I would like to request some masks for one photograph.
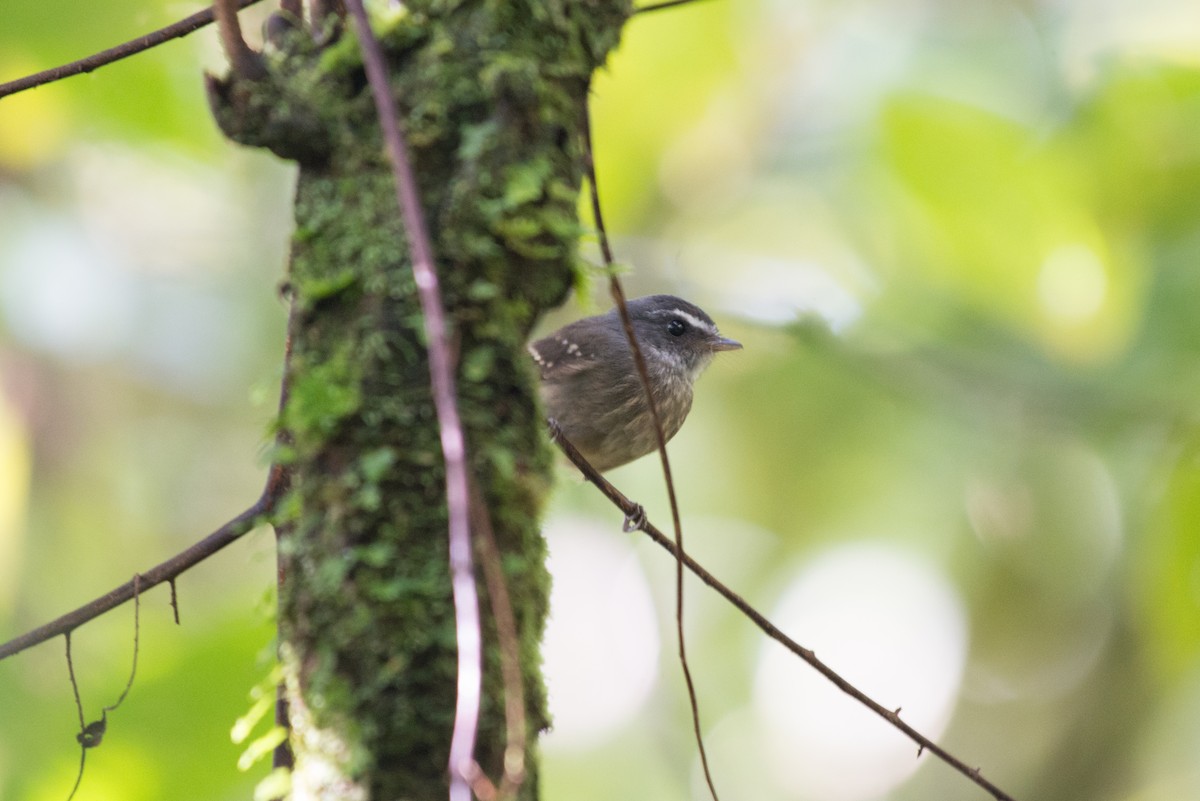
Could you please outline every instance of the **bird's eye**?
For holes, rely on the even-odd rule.
[[[673,336],[677,337],[683,335],[688,329],[687,323],[677,318],[670,321],[667,326],[667,331]]]

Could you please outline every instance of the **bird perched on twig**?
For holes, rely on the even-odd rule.
[[[657,437],[645,393],[617,308],[604,314],[575,321],[528,346],[542,377],[540,392],[548,417],[597,470],[604,471],[620,466],[658,449]],[[646,366],[656,408],[667,440],[678,432],[691,408],[695,380],[717,352],[740,349],[742,344],[721,336],[713,320],[695,305],[672,295],[653,295],[630,300],[626,305]]]

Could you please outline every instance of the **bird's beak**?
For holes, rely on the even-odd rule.
[[[742,344],[734,340],[722,337],[717,337],[709,341],[709,346],[712,351],[728,351],[742,349]]]

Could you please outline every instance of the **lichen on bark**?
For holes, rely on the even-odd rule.
[[[291,443],[281,454],[292,470],[292,491],[280,514],[289,531],[281,547],[280,631],[296,758],[293,796],[387,801],[444,798],[456,683],[456,643],[448,566],[443,468],[418,304],[403,229],[360,56],[350,35],[322,47],[297,29],[267,52],[268,76],[261,80],[209,79],[210,98],[219,124],[229,137],[299,162],[288,286],[294,302],[288,399],[279,420]],[[631,8],[626,0],[430,0],[406,3],[406,12],[380,28],[430,229],[458,362],[459,400],[472,468],[489,505],[518,626],[529,732],[528,778],[520,797],[537,796],[536,733],[547,725],[539,648],[548,598],[544,543],[537,528],[552,465],[524,344],[540,313],[561,302],[573,282],[582,163],[580,124],[588,79],[616,42]],[[492,777],[500,775],[504,733],[499,658],[486,592],[480,583],[485,642],[484,704],[476,758]]]

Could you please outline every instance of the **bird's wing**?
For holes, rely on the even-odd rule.
[[[527,347],[536,364],[542,380],[550,382],[567,378],[586,371],[596,364],[595,355],[574,341],[563,331],[532,343]]]

